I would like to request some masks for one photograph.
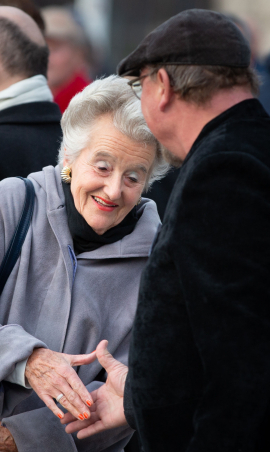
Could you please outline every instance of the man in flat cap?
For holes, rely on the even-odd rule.
[[[235,25],[220,13],[202,10],[187,10],[170,19],[148,35],[135,51],[120,63],[119,74],[138,77],[129,82],[136,95],[141,98],[143,113],[152,132],[168,150],[171,160],[183,163],[166,211],[163,225],[142,278],[130,354],[130,367],[124,393],[125,416],[129,424],[138,430],[145,452],[269,452],[270,442],[270,209],[270,119],[255,96],[257,92],[257,78],[249,65],[250,55],[248,44]],[[108,384],[93,394],[95,404],[92,418],[79,433],[81,437],[124,422],[121,396],[127,369],[113,359],[106,349],[106,341],[97,347],[97,356],[108,372]],[[67,432],[79,428],[78,423],[67,426]]]

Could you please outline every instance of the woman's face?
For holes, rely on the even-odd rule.
[[[66,158],[63,166],[70,166],[72,174],[71,189],[74,200],[75,206],[78,211],[97,234],[102,235],[109,229],[119,224],[137,203],[143,190],[147,177],[155,156],[155,149],[151,146],[145,146],[130,139],[124,135],[114,127],[110,116],[106,115],[98,119],[91,132],[91,142],[86,148],[82,150],[78,158],[71,165]]]

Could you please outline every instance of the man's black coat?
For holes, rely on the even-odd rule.
[[[129,376],[137,426],[145,452],[269,452],[270,448],[270,195],[270,119],[257,100],[251,99],[240,103],[214,119],[205,126],[185,160],[168,205],[160,235],[142,277],[139,300],[130,353],[130,369]]]
[[[155,181],[151,187],[149,191],[146,192],[142,195],[153,200],[156,202],[158,211],[161,221],[163,221],[163,219],[167,204],[175,183],[177,179],[179,173],[179,169],[171,168],[167,175],[163,179]]]
[[[0,111],[0,181],[6,177],[21,176],[26,177],[29,173],[41,170],[44,166],[57,164],[57,155],[61,139],[61,129],[60,124],[61,114],[58,105],[52,102],[33,102],[11,107]]]

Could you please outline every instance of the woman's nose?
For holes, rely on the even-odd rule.
[[[120,176],[114,175],[107,179],[106,184],[104,188],[104,193],[108,196],[111,201],[116,201],[121,198],[122,192],[122,179]]]

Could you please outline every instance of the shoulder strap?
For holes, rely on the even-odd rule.
[[[34,205],[35,192],[33,184],[30,180],[20,177],[18,177],[24,181],[26,188],[25,200],[20,219],[18,223],[13,236],[10,243],[7,251],[0,267],[0,295],[1,295],[7,280],[20,254],[22,246],[29,228],[32,216]]]

